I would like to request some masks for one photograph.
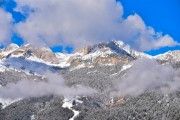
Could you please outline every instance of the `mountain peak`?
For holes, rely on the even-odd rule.
[[[13,48],[11,49],[15,48],[13,49],[17,48],[16,49],[20,47],[17,45],[18,44],[12,43],[6,48]]]
[[[71,67],[74,68],[89,67],[93,67],[99,65],[114,65],[119,63],[122,64],[127,64],[134,59],[136,58],[130,54],[120,47],[117,43],[118,42],[114,40],[107,43],[101,43],[91,46],[86,47],[78,50],[74,53],[76,54],[70,58],[71,63]],[[119,45],[120,43],[120,42],[124,44],[123,42],[119,41]]]
[[[148,58],[152,59],[153,57],[150,55],[146,54],[142,52],[137,51],[134,49],[129,46],[131,45],[126,44],[122,41],[118,40],[112,40],[112,42],[113,42],[119,47],[125,51],[132,56],[136,58]]]
[[[2,52],[10,52],[15,50],[19,48],[20,47],[16,44],[12,43],[10,45],[5,48],[2,49]]]
[[[20,47],[15,44],[10,44],[9,46],[3,49],[0,55],[1,60],[11,57],[15,57],[20,58],[28,59],[36,61],[36,60],[41,61],[42,61],[53,64],[57,64],[59,63],[58,60],[55,55],[50,48],[36,48],[34,47],[30,44],[28,44],[20,46]]]

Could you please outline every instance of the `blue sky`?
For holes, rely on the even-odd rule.
[[[120,0],[120,1],[122,4],[124,9],[124,13],[123,17],[125,18],[132,14],[136,13],[141,16],[147,26],[151,26],[158,32],[163,32],[163,34],[168,34],[176,41],[180,42],[180,0]],[[15,8],[16,4],[13,0],[8,0],[8,2],[1,3],[1,7],[4,7],[7,11],[11,13],[15,21],[14,20],[14,24],[15,24],[26,19],[26,17],[20,13],[14,11],[13,8]],[[154,55],[166,52],[170,50],[180,49],[180,47],[166,47],[156,50],[152,50],[146,53],[153,55]],[[23,44],[23,40],[15,34],[14,34],[12,38],[12,42],[16,43],[20,45]],[[63,50],[63,46],[57,46],[52,48],[52,50],[56,52],[58,51],[62,51]],[[69,52],[73,51],[73,48],[71,47],[66,47],[65,50]]]
[[[9,1],[1,3],[0,2],[0,7],[3,7],[4,9],[12,14],[14,20],[14,24],[15,24],[22,21],[26,20],[26,16],[25,16],[19,12],[14,11],[14,9],[17,5],[15,1],[14,3],[14,0],[9,0]],[[74,52],[72,51],[74,50],[73,47],[69,46],[53,46],[55,47],[51,47],[52,51],[57,52],[62,52],[64,51],[68,53]],[[20,37],[15,33],[14,33],[11,40],[13,44],[14,43],[15,43],[19,45],[19,46],[23,44],[24,42],[22,38]]]
[[[134,13],[138,13],[143,19],[148,26],[152,26],[156,31],[161,31],[165,34],[168,34],[172,36],[175,40],[180,42],[180,0],[120,0],[123,5],[124,9],[124,17],[126,17],[130,14]],[[161,53],[163,53],[170,50],[180,49],[180,47],[166,47],[158,50],[147,52],[148,53],[154,55]]]

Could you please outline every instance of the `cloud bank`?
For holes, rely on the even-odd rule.
[[[9,43],[10,43],[10,41],[13,29],[13,24],[12,26],[13,19],[10,13],[6,12],[4,9],[0,8],[0,47],[1,45],[5,45]]]
[[[166,46],[170,47],[180,45],[180,44],[173,39],[170,35],[157,32],[151,26],[147,26],[140,16],[138,14],[130,15],[126,18],[123,18],[123,6],[119,1],[117,4],[116,0],[49,0],[15,0],[17,6],[14,10],[19,12],[23,14],[27,17],[26,20],[20,22],[12,25],[13,20],[10,14],[2,9],[0,9],[0,27],[1,25],[0,34],[0,44],[6,44],[10,41],[12,31],[16,32],[26,43],[31,43],[36,46],[46,46],[51,47],[61,45],[66,46],[70,45],[76,48],[99,43],[100,42],[105,42],[109,41],[113,39],[120,40],[130,45],[137,50],[142,51],[146,51],[155,50]]]
[[[163,93],[169,93],[174,92],[179,90],[180,86],[180,71],[173,69],[171,65],[162,65],[158,63],[154,60],[145,59],[142,59],[135,61],[133,66],[122,79],[118,80],[117,85],[117,92],[112,92],[112,95],[124,96],[128,95],[135,96],[139,95],[149,90],[154,90],[158,88]]]
[[[155,32],[155,30],[151,27],[146,25],[142,19],[138,14],[128,16],[120,25],[119,37],[127,43],[128,43],[132,46],[137,50],[142,51],[148,51],[152,50],[157,49],[168,46],[169,47],[175,46],[180,44],[174,40],[171,36],[167,34],[163,36],[161,32]]]
[[[66,85],[64,79],[60,76],[55,74],[49,73],[47,75],[47,81],[41,81],[25,80],[21,80],[17,83],[16,84],[12,83],[9,84],[5,87],[0,87],[0,98],[7,99],[15,99],[31,97],[38,97],[48,95],[53,95],[66,96],[83,95],[90,95],[96,92],[95,90],[89,87],[81,86],[81,85],[73,87],[70,87]]]
[[[38,43],[43,43],[49,46],[71,44],[77,47],[81,47],[87,45],[98,42],[107,41],[111,40],[113,36],[117,36],[117,27],[118,21],[121,17],[123,13],[123,9],[121,4],[116,4],[116,2],[112,0],[50,0],[52,1],[46,0],[16,0],[18,6],[17,6],[16,10],[24,14],[28,14],[29,15],[26,21],[19,23],[16,27],[19,34],[23,37],[25,41],[33,43],[36,45],[38,41]]]
[[[38,0],[34,1],[30,0],[14,0],[17,2],[17,6],[16,10],[28,16],[26,22],[21,22],[17,24],[16,28],[19,34],[23,37],[26,42],[34,43],[36,46],[39,42],[49,46],[71,44],[77,47],[109,41],[113,39],[120,39],[129,44],[139,51],[147,51],[164,47],[168,46],[170,47],[174,46],[179,45],[169,34],[163,36],[161,32],[156,32],[152,27],[146,26],[144,22],[141,17],[137,14],[131,15],[125,19],[122,17],[123,13],[123,7],[119,1],[117,4],[115,0],[65,0]]]

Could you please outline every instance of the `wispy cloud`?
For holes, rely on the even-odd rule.
[[[13,19],[10,13],[6,12],[4,9],[0,8],[0,47],[1,45],[5,45],[9,43],[10,43],[10,41],[13,29],[13,24],[12,26]]]
[[[80,85],[72,87],[70,87],[65,84],[65,80],[60,76],[55,74],[50,73],[46,74],[47,78],[47,80],[45,81],[41,81],[25,80],[21,80],[17,83],[16,84],[12,83],[9,84],[5,87],[0,87],[0,98],[7,99],[15,99],[31,97],[36,97],[48,95],[54,95],[65,96],[82,95],[90,95],[96,92],[95,90],[89,87],[82,86]]]
[[[173,69],[171,65],[162,65],[158,63],[154,60],[145,59],[141,59],[136,61],[135,61],[133,66],[122,79],[118,80],[117,84],[116,82],[117,87],[117,91],[116,92],[112,92],[112,95],[124,96],[129,95],[134,96],[139,95],[149,90],[154,90],[158,88],[160,88],[159,90],[164,93],[170,93],[179,90],[180,86],[180,77],[178,72],[180,72],[174,69]]]
[[[180,44],[174,40],[171,36],[167,34],[163,36],[161,32],[155,32],[155,30],[151,27],[146,25],[142,19],[138,14],[134,14],[127,17],[120,25],[120,38],[124,40],[125,42],[130,44],[131,46],[140,51],[148,51],[161,48],[166,46],[170,47],[175,46]]]

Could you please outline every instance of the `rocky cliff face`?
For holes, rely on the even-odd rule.
[[[134,58],[130,56],[125,55],[121,55],[114,53],[110,54],[105,55],[107,56],[99,56],[93,57],[89,56],[92,54],[85,56],[82,57],[82,56],[72,58],[71,63],[71,68],[84,67],[93,67],[101,65],[110,65],[123,64],[127,64],[131,62]]]
[[[58,60],[55,55],[50,49],[46,48],[42,48],[40,49],[32,47],[30,44],[21,46],[22,47],[18,47],[17,45],[12,44],[6,48],[2,50],[0,55],[1,60],[4,59],[11,57],[17,57],[25,59],[28,58],[26,59],[36,60],[38,59],[48,63],[54,64],[58,64]]]
[[[123,42],[114,40],[107,43],[102,43],[97,45],[91,46],[81,49],[77,50],[75,53],[75,55],[70,58],[69,61],[71,63],[71,67],[74,68],[89,67],[93,67],[99,65],[110,65],[123,64],[127,64],[131,62],[132,60],[143,57],[150,58],[150,56],[146,54],[138,52],[132,49],[128,46],[123,43]]]

